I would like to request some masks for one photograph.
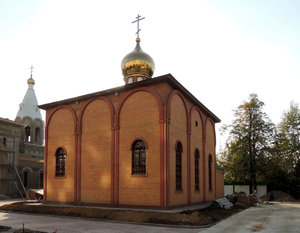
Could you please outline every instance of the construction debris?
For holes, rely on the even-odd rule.
[[[229,201],[235,205],[250,206],[256,206],[261,202],[255,197],[257,196],[252,195],[248,195],[244,193],[233,193],[235,194],[227,195],[226,197]]]
[[[233,205],[228,199],[224,197],[225,198],[216,199],[212,204],[213,207],[228,209],[232,208],[233,206]]]

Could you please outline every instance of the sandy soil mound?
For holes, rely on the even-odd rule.
[[[297,200],[290,195],[289,194],[282,191],[274,190],[276,191],[271,191],[273,192],[274,200],[275,201],[293,202],[294,202]],[[270,192],[265,195],[259,198],[262,200],[265,201],[269,201],[270,199]]]

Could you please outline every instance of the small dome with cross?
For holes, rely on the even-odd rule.
[[[144,80],[149,79],[151,78],[153,74],[155,69],[155,65],[153,59],[146,53],[141,49],[140,42],[139,33],[141,29],[139,27],[139,21],[144,19],[144,16],[142,19],[140,15],[136,16],[136,20],[131,23],[137,23],[137,31],[136,46],[134,50],[130,53],[124,57],[121,63],[122,75],[123,73],[125,83],[128,84]]]
[[[141,49],[140,42],[139,38],[136,39],[137,43],[135,49],[130,53],[124,57],[121,63],[122,73],[124,77],[125,83],[127,84],[151,78],[154,72],[155,66],[153,59],[146,53]]]

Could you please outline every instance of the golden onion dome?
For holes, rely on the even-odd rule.
[[[35,85],[35,81],[31,76],[27,81],[28,85]]]
[[[135,82],[151,78],[153,74],[155,69],[155,65],[153,59],[146,53],[141,49],[140,43],[140,39],[138,37],[136,40],[137,43],[135,49],[130,53],[124,57],[121,63],[122,75],[123,73],[124,79],[126,84],[129,83]]]

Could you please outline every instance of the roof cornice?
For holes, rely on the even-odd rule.
[[[15,122],[15,121],[9,119],[3,118],[0,117],[0,122],[3,122],[7,124],[13,125],[19,127],[23,127],[26,125],[24,124]]]
[[[161,76],[146,80],[113,88],[101,91],[72,98],[54,102],[46,104],[40,105],[38,107],[45,110],[61,105],[65,105],[73,103],[77,101],[82,101],[90,98],[94,98],[100,96],[104,96],[116,93],[117,92],[122,92],[130,90],[136,88],[144,86],[148,86],[153,84],[165,82],[169,83],[171,86],[180,91],[193,103],[197,106],[209,116],[217,123],[221,121],[216,115],[215,115],[204,105],[195,97],[183,86],[170,74],[166,74]]]

